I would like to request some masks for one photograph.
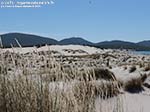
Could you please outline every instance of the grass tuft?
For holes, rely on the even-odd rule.
[[[144,90],[143,86],[144,82],[147,78],[147,75],[145,74],[140,77],[134,78],[133,78],[127,81],[124,85],[124,90],[129,92],[132,93],[138,93]]]

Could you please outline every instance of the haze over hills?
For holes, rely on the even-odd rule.
[[[58,41],[54,39],[46,37],[39,36],[30,34],[16,33],[9,33],[1,35],[2,44],[4,48],[9,47],[11,47],[12,44],[14,47],[18,47],[18,45],[17,40],[21,45],[22,47],[37,46],[42,46],[47,44],[48,45],[67,45],[71,44],[76,45],[84,45],[97,47],[101,48],[105,48],[120,49],[125,49],[142,50],[149,50],[150,52],[150,40],[146,41],[142,41],[137,43],[130,42],[118,40],[109,41],[105,41],[96,43],[93,43],[82,38],[78,37],[73,37],[61,40],[62,41]]]

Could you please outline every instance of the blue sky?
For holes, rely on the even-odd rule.
[[[135,42],[143,40],[150,40],[150,0],[53,0],[56,4],[46,6],[41,8],[4,8],[0,8],[0,33],[13,32],[20,32],[31,33],[49,37],[54,38],[58,40],[75,36],[82,37],[93,42],[97,42],[107,40],[122,40],[131,41]],[[43,1],[41,0],[24,0],[27,1]]]

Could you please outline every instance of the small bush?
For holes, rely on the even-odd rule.
[[[136,66],[132,66],[129,71],[129,73],[131,73],[135,71],[136,71]]]
[[[125,90],[129,92],[134,93],[135,91],[135,93],[143,90],[141,82],[137,81],[139,80],[132,79],[130,82],[129,80],[125,86]]]
[[[144,90],[143,87],[143,83],[145,82],[143,82],[145,79],[144,75],[143,77],[137,78],[133,78],[128,81],[124,84],[124,88],[126,92],[127,91],[131,93],[138,93]]]

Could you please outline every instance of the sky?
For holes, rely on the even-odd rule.
[[[0,34],[12,32],[19,32],[35,34],[52,38],[59,40],[64,38],[77,37],[83,37],[83,38],[93,42],[98,42],[108,40],[122,40],[127,41],[136,42],[144,40],[150,40],[150,0],[53,0],[50,5],[47,5],[40,8],[0,8]],[[23,0],[26,1],[44,1],[42,0]],[[11,1],[24,1],[22,0],[8,0]],[[49,1],[51,0],[46,0]]]

